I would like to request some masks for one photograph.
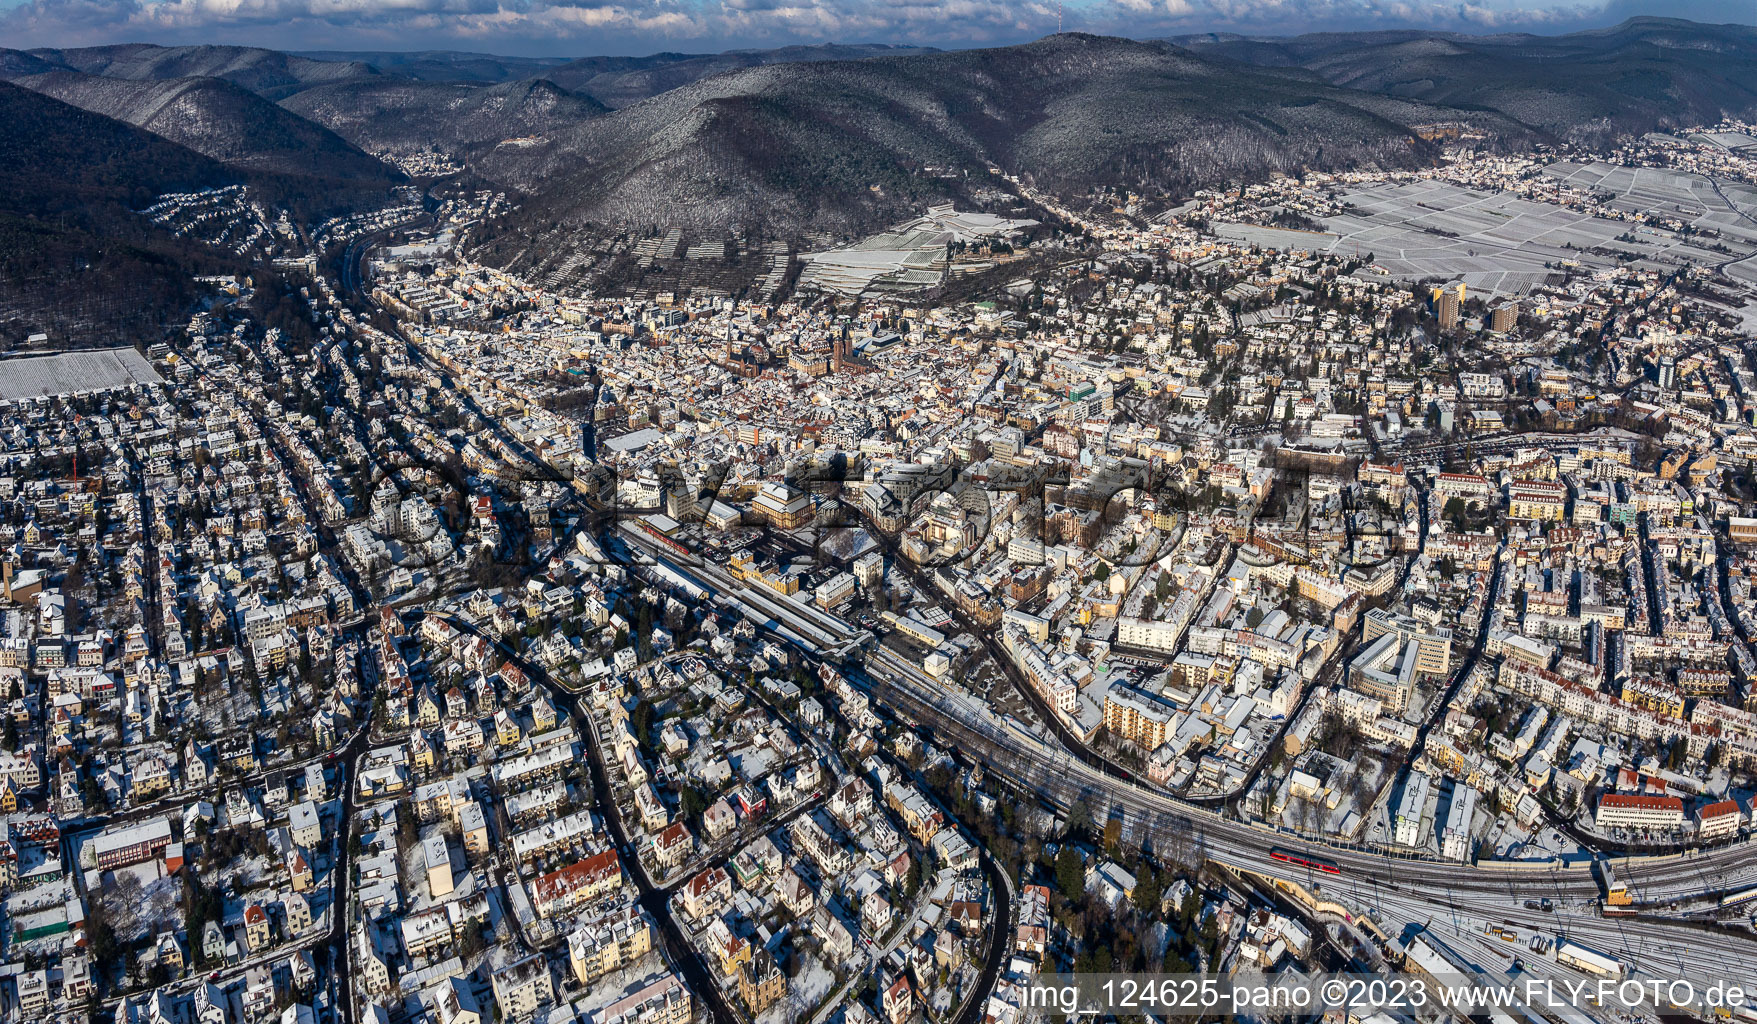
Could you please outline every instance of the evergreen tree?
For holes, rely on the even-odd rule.
[[[1057,855],[1055,863],[1055,874],[1057,885],[1070,900],[1078,900],[1084,892],[1084,866],[1078,852],[1070,845],[1064,843]]]

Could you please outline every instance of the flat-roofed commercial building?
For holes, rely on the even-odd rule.
[[[1363,641],[1369,643],[1388,633],[1396,633],[1402,642],[1414,641],[1418,647],[1415,670],[1425,675],[1444,676],[1450,672],[1453,632],[1445,627],[1430,627],[1419,619],[1376,608],[1365,613],[1363,624]]]

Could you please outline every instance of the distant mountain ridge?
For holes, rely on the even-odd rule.
[[[142,81],[199,77],[222,78],[273,101],[313,85],[380,74],[372,65],[357,61],[338,62],[320,61],[262,48],[213,45],[161,47],[149,44],[123,44],[62,50],[42,49],[28,51],[28,55],[59,69],[107,77]]]
[[[20,316],[19,294],[59,301],[89,293],[83,273],[140,299],[129,275],[158,287],[212,260],[130,214],[161,191],[243,182],[307,215],[377,201],[405,177],[391,165],[432,168],[461,165],[472,180],[514,192],[515,209],[477,232],[483,258],[515,266],[567,245],[579,229],[673,226],[704,235],[736,229],[777,237],[860,233],[938,200],[974,198],[992,168],[1069,196],[1102,185],[1173,193],[1309,169],[1423,166],[1439,154],[1418,128],[1439,121],[1467,121],[1496,148],[1539,142],[1595,144],[1623,134],[1757,116],[1757,28],[1639,17],[1609,29],[1551,37],[1406,31],[1271,37],[1205,35],[1147,42],[1067,33],[1016,46],[957,51],[861,44],[634,57],[524,58],[447,51],[291,53],[253,47],[124,45],[0,52],[0,151],[25,145],[1,176],[12,190],[0,203],[0,263],[15,289],[0,316]],[[119,320],[163,317],[167,306],[144,301]]]
[[[591,223],[630,227],[671,223],[700,231],[737,227],[772,234],[858,231],[959,190],[944,171],[983,173],[993,165],[1051,187],[1081,190],[1097,182],[1185,187],[1308,167],[1409,166],[1433,156],[1430,147],[1410,131],[1412,125],[1465,116],[1460,110],[1329,86],[1308,75],[1205,58],[1168,44],[1069,34],[1012,47],[833,62],[773,64],[707,77],[589,121],[548,147],[496,152],[483,158],[482,173],[528,191],[529,200],[503,227],[509,239]],[[1512,139],[1530,134],[1522,126],[1490,112],[1476,112],[1484,127]]]
[[[1550,37],[1521,34],[1486,36],[1402,31],[1352,34],[1329,33],[1292,37],[1192,36],[1169,40],[1198,54],[1222,56],[1255,66],[1306,69],[1334,86],[1464,108],[1493,110],[1559,138],[1590,142],[1615,133],[1712,122],[1757,109],[1757,28],[1739,25],[1709,26],[1673,19],[1643,17],[1607,29]]]
[[[938,52],[930,48],[889,46],[881,44],[827,44],[814,46],[798,45],[769,50],[737,50],[716,54],[659,53],[643,57],[590,57],[568,62],[544,71],[540,75],[570,90],[592,96],[609,108],[619,108],[713,75],[768,65],[826,61],[847,61]]]
[[[334,63],[358,63],[367,65],[386,75],[418,81],[496,84],[537,76],[550,68],[567,63],[571,58],[540,58],[510,57],[482,53],[430,50],[426,51],[302,51],[293,55],[303,58]]]
[[[608,109],[589,96],[570,92],[543,77],[482,86],[463,83],[376,78],[316,86],[289,97],[280,104],[285,110],[325,126],[367,151],[398,157],[435,149],[476,166],[487,152],[510,140],[545,137],[603,115]]]

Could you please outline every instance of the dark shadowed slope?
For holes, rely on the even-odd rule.
[[[66,69],[63,65],[53,63],[31,53],[23,51],[0,48],[0,77],[9,80],[20,76],[45,74]]]
[[[143,80],[111,78],[66,71],[15,78],[15,83],[98,114],[124,121],[220,161],[253,170],[326,179],[390,183],[401,175],[332,132],[226,80],[214,78]]]
[[[11,344],[32,331],[46,330],[61,344],[127,343],[137,338],[157,341],[165,325],[181,321],[193,299],[191,273],[228,268],[224,259],[200,246],[178,240],[135,213],[162,193],[222,186],[240,181],[237,171],[138,128],[8,83],[0,83],[0,344]]]

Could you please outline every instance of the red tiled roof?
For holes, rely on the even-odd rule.
[[[1600,806],[1608,805],[1616,808],[1661,810],[1672,809],[1681,812],[1683,804],[1681,798],[1669,796],[1653,796],[1637,794],[1608,794],[1601,797]]]

